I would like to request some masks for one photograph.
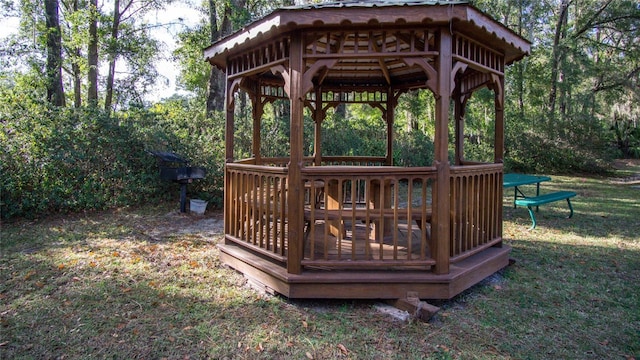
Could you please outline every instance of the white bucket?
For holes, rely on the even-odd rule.
[[[207,205],[208,202],[203,200],[197,199],[191,199],[190,202],[190,211],[198,215],[203,215],[205,212]]]

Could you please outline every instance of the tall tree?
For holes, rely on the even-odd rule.
[[[108,71],[106,87],[106,93],[104,105],[106,111],[110,111],[113,99],[113,90],[115,75],[116,62],[118,55],[117,49],[121,18],[124,11],[125,13],[133,3],[133,1],[128,1],[121,13],[120,4],[120,0],[114,0],[113,14],[111,28],[111,38],[109,42],[108,59]]]
[[[224,109],[225,87],[225,74],[216,68],[211,66],[208,82],[208,89],[206,103],[206,113],[209,115],[215,111],[221,111]],[[220,31],[218,28],[216,4],[215,0],[208,0],[210,35],[210,40],[212,43],[220,39]]]
[[[62,0],[61,3],[63,10],[67,15],[66,31],[63,31],[63,48],[67,56],[67,61],[71,63],[71,69],[67,66],[64,70],[72,75],[74,107],[78,108],[82,106],[82,82],[84,78],[82,71],[82,66],[85,62],[82,51],[81,41],[77,40],[83,38],[80,34],[82,34],[81,23],[78,18],[83,18],[82,16],[78,16],[81,12],[79,0]]]
[[[153,63],[154,58],[159,51],[159,43],[149,35],[149,30],[161,25],[150,25],[144,22],[144,15],[151,11],[161,9],[170,4],[172,0],[113,0],[113,9],[110,19],[108,38],[104,40],[108,71],[105,86],[105,110],[110,111],[117,106],[116,89],[118,84],[122,91],[118,94],[128,98],[126,100],[140,101],[138,90],[146,91],[151,86],[157,76]],[[120,59],[126,59],[126,67],[129,73],[116,84],[118,63]]]
[[[46,67],[47,89],[47,98],[54,106],[65,106],[65,97],[62,78],[62,39],[59,18],[59,5],[58,0],[45,0],[45,11],[47,35],[47,56]]]
[[[548,104],[549,110],[549,115],[553,118],[556,108],[556,101],[558,85],[560,80],[561,68],[564,52],[562,41],[566,36],[566,27],[570,0],[562,0],[559,5],[558,17],[556,23],[552,48],[551,77],[551,85]]]
[[[97,0],[90,0],[89,11],[89,37],[87,53],[88,63],[88,83],[87,99],[90,105],[97,105],[98,99],[98,62],[99,58],[98,49],[98,15]]]

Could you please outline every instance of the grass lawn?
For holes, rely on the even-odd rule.
[[[543,190],[575,190],[573,219],[564,218],[568,213],[565,201],[542,206],[537,216],[539,225],[533,232],[526,208],[512,209],[505,194],[504,239],[513,249],[514,264],[450,301],[434,303],[443,309],[428,323],[400,322],[374,310],[375,301],[299,301],[258,294],[246,286],[243,277],[221,265],[215,244],[221,241],[221,214],[210,212],[203,217],[175,213],[176,204],[54,217],[32,221],[22,220],[2,224],[0,243],[0,359],[75,359],[98,358],[129,359],[198,359],[202,358],[261,359],[640,359],[640,184],[597,177],[553,176],[553,181],[542,185]],[[620,178],[629,178],[640,171],[638,167],[620,172]]]

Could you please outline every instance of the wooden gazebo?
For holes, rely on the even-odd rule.
[[[274,12],[204,49],[205,59],[226,73],[226,148],[224,213],[225,242],[219,246],[222,261],[267,288],[291,298],[365,298],[400,299],[410,294],[426,299],[449,299],[507,265],[510,248],[502,243],[503,110],[505,66],[524,57],[530,51],[530,43],[464,1],[394,0],[362,0],[287,7]],[[342,103],[364,103],[380,109],[387,127],[387,152],[385,157],[350,157],[322,156],[321,125],[328,109]],[[428,89],[435,95],[434,163],[428,167],[395,167],[392,160],[394,109],[400,95],[413,89]],[[465,162],[463,150],[465,104],[474,91],[486,87],[495,93],[495,158],[492,164]],[[290,100],[290,156],[285,158],[261,157],[261,121],[264,105],[278,99]],[[234,160],[234,100],[239,89],[247,93],[253,107],[253,156]],[[305,108],[310,110],[315,126],[312,157],[303,154],[303,125]],[[454,120],[455,160],[449,161],[449,123]]]

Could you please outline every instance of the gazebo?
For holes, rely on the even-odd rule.
[[[403,299],[409,295],[425,299],[449,299],[508,265],[510,248],[503,243],[502,232],[504,119],[503,114],[504,68],[528,54],[531,44],[465,1],[395,0],[360,0],[287,7],[279,9],[203,50],[206,60],[226,73],[226,155],[224,193],[224,243],[219,246],[222,261],[267,289],[291,298],[354,298]],[[327,156],[322,153],[322,124],[328,110],[340,104],[367,104],[380,110],[386,126],[387,156]],[[424,167],[397,167],[392,160],[394,110],[400,95],[414,89],[429,89],[435,97],[434,164]],[[487,87],[495,94],[495,155],[492,163],[466,162],[463,149],[465,104],[474,92]],[[261,121],[265,104],[281,99],[290,101],[290,155],[282,158],[261,156]],[[251,100],[253,124],[252,156],[244,159],[234,159],[234,125],[236,93],[243,90]],[[304,109],[310,112],[314,128],[313,155],[303,155]],[[454,160],[449,159],[449,126],[452,121],[455,154]]]

